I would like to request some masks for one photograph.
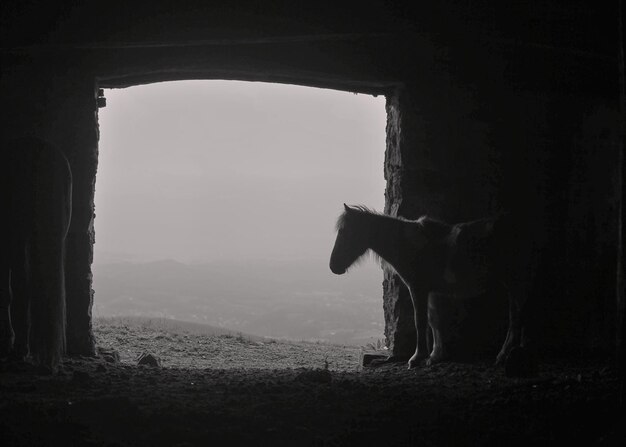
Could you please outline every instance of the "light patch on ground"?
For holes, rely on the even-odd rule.
[[[119,351],[122,363],[135,364],[138,357],[143,353],[152,353],[161,359],[163,367],[180,368],[209,368],[220,369],[243,368],[266,369],[301,368],[325,368],[338,371],[353,371],[359,368],[360,347],[342,346],[319,343],[279,341],[221,330],[207,326],[204,330],[202,325],[187,325],[183,322],[161,319],[111,318],[102,318],[94,320],[94,328],[97,344],[100,348]]]

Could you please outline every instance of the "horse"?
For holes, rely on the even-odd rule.
[[[330,259],[330,270],[337,275],[343,274],[368,251],[373,252],[382,262],[384,267],[389,267],[398,274],[408,289],[412,300],[417,338],[415,352],[407,363],[410,370],[424,360],[428,366],[445,360],[448,355],[446,344],[447,329],[443,312],[444,308],[442,298],[461,299],[476,296],[493,287],[504,286],[509,297],[509,324],[506,338],[496,360],[497,365],[503,364],[512,348],[522,344],[522,308],[532,282],[532,271],[528,248],[531,244],[521,244],[521,238],[507,214],[452,225],[426,216],[413,220],[379,214],[363,206],[348,206],[344,204],[344,211],[337,220],[337,235]],[[427,352],[427,327],[430,323],[433,336],[432,352]]]
[[[50,143],[34,137],[23,137],[3,142],[3,148],[6,184],[2,194],[4,248],[1,259],[3,279],[0,284],[0,357],[24,361],[30,357],[35,364],[50,370],[56,369],[65,351],[65,243],[71,219],[72,207],[72,175],[68,161],[62,152]]]

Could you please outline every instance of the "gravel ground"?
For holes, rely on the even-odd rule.
[[[43,375],[27,364],[2,363],[0,370],[0,430],[2,445],[153,446],[237,445],[272,446],[332,446],[383,445],[387,446],[476,445],[625,445],[624,424],[618,411],[618,386],[614,370],[600,362],[563,360],[540,363],[538,375],[527,379],[511,379],[489,362],[447,363],[408,371],[403,364],[361,369],[359,365],[360,348],[310,343],[281,342],[234,335],[208,335],[181,333],[150,325],[128,325],[109,321],[97,323],[95,330],[101,354],[95,358],[68,358],[56,375]],[[160,358],[161,366],[137,366],[137,358],[144,352]]]
[[[346,371],[358,371],[361,348],[352,346],[338,346],[321,343],[291,342],[280,341],[242,334],[208,336],[188,331],[174,332],[158,320],[150,320],[138,323],[132,320],[97,320],[95,329],[98,346],[106,350],[114,350],[119,351],[121,362],[135,365],[137,357],[146,351],[160,357],[163,368],[204,368],[225,369],[256,368],[261,369],[308,368],[325,368],[328,362],[328,369]]]

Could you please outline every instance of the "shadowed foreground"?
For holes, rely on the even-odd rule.
[[[133,327],[111,321],[97,324],[96,331],[100,347],[118,349],[122,362],[114,362],[112,356],[66,360],[57,376],[40,376],[25,366],[4,364],[0,376],[0,431],[4,445],[149,445],[153,446],[228,445],[310,445],[331,446],[364,445],[544,445],[562,443],[581,445],[619,445],[624,439],[617,418],[617,382],[614,372],[604,365],[561,362],[541,365],[539,375],[531,379],[510,379],[487,363],[462,364],[452,363],[407,371],[404,365],[362,369],[358,367],[359,349],[319,344],[264,341],[240,336],[179,334],[147,325]],[[163,368],[136,366],[135,357],[147,350],[161,356]]]

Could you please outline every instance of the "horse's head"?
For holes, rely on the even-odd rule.
[[[331,256],[329,265],[332,272],[339,275],[345,273],[349,267],[363,255],[364,255],[368,248],[367,243],[367,228],[359,218],[361,213],[357,210],[351,208],[344,204],[345,211],[338,220],[337,225],[337,236]]]

